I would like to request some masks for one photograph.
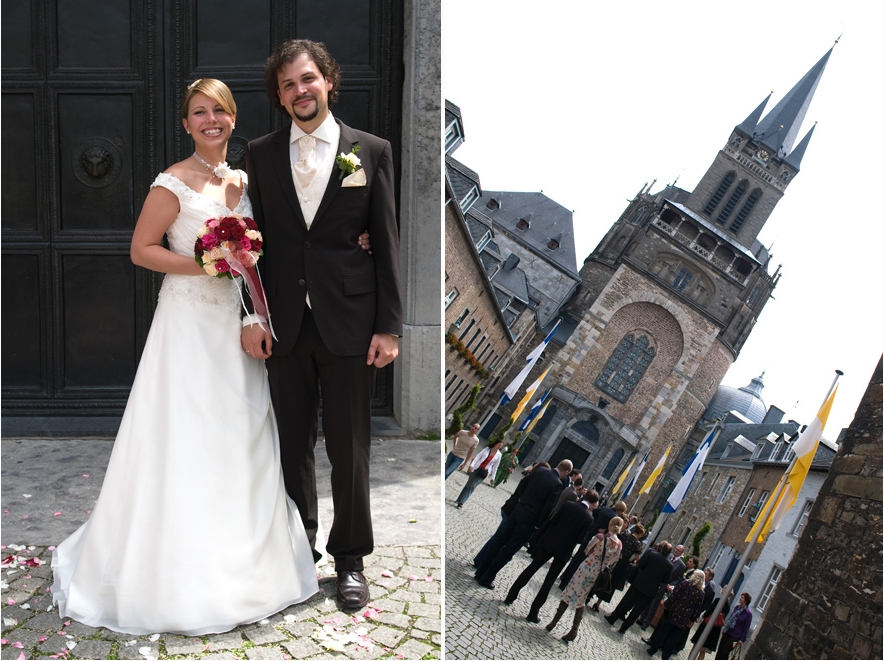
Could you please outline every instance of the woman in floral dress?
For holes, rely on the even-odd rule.
[[[579,566],[574,575],[563,591],[560,603],[553,619],[546,627],[547,631],[552,631],[569,605],[575,608],[574,618],[571,630],[561,638],[567,643],[575,639],[584,610],[585,604],[590,596],[590,592],[603,567],[612,567],[618,560],[623,546],[617,535],[623,526],[623,519],[614,516],[609,522],[608,531],[603,537],[600,532],[588,543],[585,551],[587,556],[586,560]]]

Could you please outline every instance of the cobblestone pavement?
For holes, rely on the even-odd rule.
[[[2,594],[2,659],[422,659],[441,658],[442,635],[441,530],[439,498],[440,468],[438,443],[412,440],[373,441],[371,481],[376,546],[373,554],[364,559],[372,598],[368,608],[353,614],[338,610],[334,597],[335,579],[332,567],[319,567],[320,593],[257,624],[244,625],[229,632],[189,638],[160,632],[150,636],[132,636],[59,618],[50,598],[52,548],[85,521],[98,494],[112,443],[92,440],[11,441],[2,441],[3,477],[2,540],[0,578]],[[326,479],[319,479],[320,509],[325,520],[332,520],[331,494]],[[317,455],[317,473],[330,470],[323,451]]]
[[[455,509],[455,500],[466,481],[466,473],[458,471],[445,482],[445,599],[446,625],[444,654],[446,659],[648,659],[647,645],[641,642],[641,636],[649,636],[652,630],[642,631],[636,624],[621,636],[601,618],[613,610],[623,593],[616,593],[610,604],[603,604],[599,614],[587,608],[576,641],[564,643],[561,638],[570,628],[574,612],[569,609],[551,634],[544,627],[552,618],[561,593],[556,584],[540,614],[541,624],[528,623],[525,619],[531,601],[542,583],[547,568],[541,569],[521,592],[519,599],[509,607],[503,603],[506,592],[531,559],[523,549],[496,575],[494,590],[485,589],[474,582],[472,560],[500,523],[500,507],[518,483],[519,473],[515,473],[508,482],[496,488],[489,487],[487,480],[479,486],[461,510]],[[672,659],[686,659],[691,649],[689,645]]]
[[[15,567],[7,563],[2,572],[2,659],[380,659],[384,658],[407,659],[440,658],[441,638],[441,560],[438,546],[376,547],[373,555],[365,558],[365,574],[371,586],[372,601],[366,609],[355,614],[339,611],[334,599],[335,577],[321,575],[320,592],[304,603],[292,606],[258,624],[244,625],[226,633],[189,637],[167,634],[135,636],[87,626],[67,618],[62,620],[51,604],[49,589],[52,579],[50,548],[3,546],[3,559],[13,556],[20,559]]]

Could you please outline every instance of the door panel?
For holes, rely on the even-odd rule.
[[[197,77],[217,77],[230,84],[240,109],[228,156],[229,163],[242,168],[247,141],[289,124],[267,99],[263,86],[263,65],[272,48],[292,36],[323,40],[341,64],[344,81],[334,114],[350,125],[390,139],[398,173],[401,115],[403,6],[401,1],[288,0],[102,0],[0,0],[2,15],[2,275],[4,279],[2,352],[3,425],[5,434],[15,434],[16,421],[40,418],[41,427],[62,435],[75,415],[117,420],[122,413],[150,325],[162,276],[131,265],[128,255],[132,230],[155,174],[192,153],[193,143],[182,129],[178,109],[183,89]],[[380,370],[372,410],[377,415],[392,415],[392,368]]]

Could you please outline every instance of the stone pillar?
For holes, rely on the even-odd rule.
[[[765,617],[745,657],[753,659],[881,659],[882,653],[882,362],[880,361],[820,491],[790,562],[765,609],[777,617]]]
[[[442,205],[440,35],[441,9],[440,0],[405,0],[404,70],[400,213],[401,267],[405,292],[403,336],[400,340],[400,357],[394,362],[394,414],[400,426],[412,434],[441,432],[440,386],[442,337],[441,322],[441,209]]]

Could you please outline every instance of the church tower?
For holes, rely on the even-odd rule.
[[[801,126],[832,49],[762,118],[769,96],[735,128],[692,193],[671,184],[656,192],[644,185],[581,267],[581,288],[568,308],[574,330],[556,355],[545,385],[555,383],[546,415],[535,431],[527,461],[570,459],[582,470],[587,485],[609,491],[632,458],[650,452],[641,484],[671,444],[667,468],[686,460],[681,449],[746,340],[777,283],[780,271],[770,273],[770,254],[756,238],[797,173],[814,129],[796,143]]]

